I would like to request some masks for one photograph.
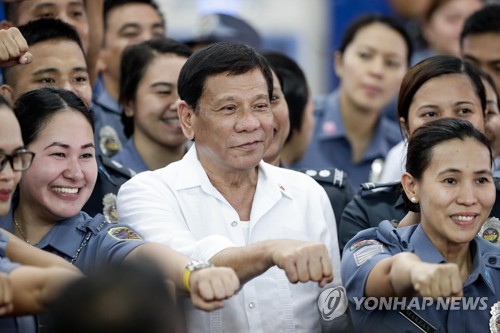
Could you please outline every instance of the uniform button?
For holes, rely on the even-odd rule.
[[[403,241],[402,244],[403,248],[406,248],[404,249],[408,248],[408,243],[405,241]]]
[[[488,260],[489,263],[492,264],[496,264],[497,260],[497,258],[495,257],[490,257]]]
[[[238,222],[234,221],[232,221],[231,224],[232,227],[236,227],[238,224]]]
[[[254,302],[250,302],[249,304],[249,308],[252,309],[255,307],[255,303]]]

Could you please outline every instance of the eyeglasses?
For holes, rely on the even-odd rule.
[[[25,150],[21,150],[16,152],[12,155],[8,155],[0,152],[0,172],[4,170],[9,161],[11,166],[14,171],[22,171],[26,170],[31,166],[35,153]]]

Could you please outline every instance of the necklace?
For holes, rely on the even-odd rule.
[[[32,245],[30,241],[28,239],[26,235],[21,228],[18,222],[17,221],[16,217],[14,215],[14,223],[16,227],[16,228],[19,232],[23,238],[26,243]]]

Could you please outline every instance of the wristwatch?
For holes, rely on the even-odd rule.
[[[214,265],[208,262],[203,262],[192,260],[185,268],[183,278],[183,283],[186,289],[187,289],[190,293],[191,289],[189,281],[191,273],[205,268],[213,267]]]

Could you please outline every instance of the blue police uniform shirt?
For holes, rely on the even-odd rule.
[[[124,132],[124,126],[121,120],[122,109],[116,100],[114,100],[103,88],[99,94],[95,94],[91,108],[94,112],[95,136],[96,147],[98,152],[108,157],[115,155],[121,148],[121,146],[115,149],[106,148],[106,144],[104,141],[110,136],[109,131],[113,131],[111,136],[115,136],[119,143],[119,145],[123,145],[127,139]],[[104,128],[108,128],[108,131],[103,133]]]
[[[402,252],[413,252],[424,262],[439,264],[446,262],[427,236],[420,225],[416,225],[397,229],[393,227],[389,221],[383,221],[378,228],[372,228],[362,231],[347,244],[344,250],[341,267],[342,278],[345,285],[354,326],[361,332],[451,332],[449,333],[489,332],[490,312],[494,304],[500,301],[500,251],[496,246],[477,236],[469,243],[473,260],[472,273],[465,283],[463,291],[464,297],[459,301],[446,304],[446,300],[433,301],[429,298],[423,299],[422,297],[392,298],[392,305],[383,302],[379,299],[371,298],[362,300],[366,281],[372,268],[381,260]]]
[[[121,151],[112,157],[113,160],[120,163],[125,166],[137,173],[150,170],[138,152],[133,140],[133,134],[127,141],[123,147]]]
[[[0,318],[0,332],[5,333],[10,333],[25,332],[27,333],[36,332],[36,323],[34,317],[30,316],[20,316],[16,317],[4,317]],[[8,236],[1,231],[0,232],[0,272],[8,274],[21,265],[16,263],[12,263],[6,256],[6,249],[8,241]]]
[[[91,272],[96,266],[113,262],[120,262],[133,250],[146,242],[131,228],[127,226],[119,224],[111,224],[106,222],[103,215],[98,214],[93,218],[84,212],[81,212],[74,217],[60,221],[48,232],[36,246],[41,249],[55,254],[72,263],[77,267],[85,274]],[[9,232],[13,232],[13,209],[9,214],[0,218],[0,226]]]
[[[339,96],[338,89],[330,94],[317,99],[315,113],[316,123],[313,138],[302,160],[296,164],[292,165],[293,169],[310,168],[337,168],[346,171],[354,190],[357,190],[361,184],[368,181],[373,161],[380,158],[384,159],[388,152],[391,148],[402,140],[401,134],[398,125],[392,121],[381,115],[376,125],[374,135],[361,161],[355,164],[352,163],[352,151],[343,124],[340,108]]]

